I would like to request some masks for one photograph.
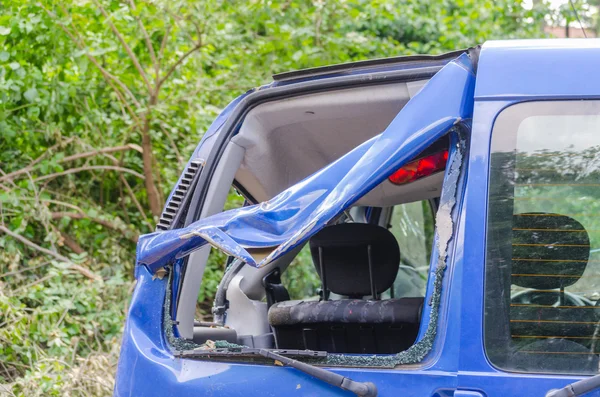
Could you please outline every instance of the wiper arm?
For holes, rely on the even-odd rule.
[[[600,388],[600,375],[596,375],[591,377],[577,381],[578,382],[571,383],[560,389],[554,389],[549,391],[546,395],[546,397],[573,397],[580,396],[594,390]]]
[[[234,356],[244,356],[259,355],[266,358],[276,360],[282,364],[289,366],[312,376],[329,384],[352,392],[358,396],[363,397],[376,397],[378,392],[376,386],[371,382],[358,382],[328,370],[287,357],[287,355],[309,357],[324,357],[328,354],[323,351],[299,350],[275,350],[250,348],[234,349],[199,349],[177,352],[175,355],[182,358],[190,358]]]
[[[308,374],[327,383],[345,390],[351,391],[358,396],[365,397],[377,397],[377,387],[371,382],[358,382],[328,370],[323,369],[273,352],[267,349],[258,349],[258,354],[264,357],[277,360],[284,364],[299,370]]]

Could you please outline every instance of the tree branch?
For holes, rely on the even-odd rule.
[[[111,153],[130,150],[135,150],[141,153],[143,152],[142,148],[138,145],[134,144],[127,144],[127,145],[111,147],[104,148],[93,151],[82,153],[77,154],[65,157],[58,162],[61,163],[77,160],[82,158],[91,157],[101,154]]]
[[[4,226],[0,224],[0,231],[10,236],[19,241],[25,245],[35,250],[44,254],[52,257],[62,262],[69,264],[69,268],[77,271],[86,277],[93,280],[101,280],[100,276],[97,275],[85,268],[72,262],[71,260],[66,257],[62,255],[49,250],[38,245],[26,238],[17,233],[13,232]]]
[[[17,176],[28,173],[33,170],[34,166],[47,157],[48,154],[58,147],[66,145],[70,143],[74,140],[74,136],[62,142],[60,142],[50,147],[41,155],[33,161],[27,166],[16,171],[6,174],[2,172],[3,176],[0,178],[0,182],[7,181],[11,181]]]
[[[184,165],[183,157],[182,156],[175,142],[171,136],[166,128],[162,125],[162,121],[159,121],[159,126],[164,134],[168,139],[173,150],[174,150],[180,168],[182,169]]]
[[[161,62],[163,57],[167,42],[168,42],[168,37],[170,34],[171,29],[171,25],[168,25],[165,31],[165,33],[161,42],[161,44],[158,55],[158,59],[159,63]]]
[[[86,51],[84,51],[86,46],[84,42],[76,37],[73,33],[68,30],[66,26],[59,21],[56,21],[63,31],[64,31],[80,50],[84,52],[86,56],[98,69],[101,73],[103,77],[109,85],[115,92],[124,105],[128,108],[131,117],[139,123],[136,113],[131,108],[118,89],[114,85],[112,81],[116,82],[130,97],[136,106],[140,107],[141,105],[133,93],[129,90],[127,86],[101,66],[97,59]],[[46,12],[49,16],[55,19],[58,19],[57,15],[40,5]],[[68,15],[68,13],[63,8],[63,12]]]
[[[110,17],[104,8],[99,2],[98,0],[93,0],[96,5],[105,18],[110,28],[117,37],[125,49],[129,57],[138,71],[138,72],[144,81],[147,87],[149,93],[153,92],[152,87],[147,78],[146,74],[137,58],[119,31],[113,23]]]
[[[74,239],[64,232],[63,231],[59,231],[63,241],[63,244],[69,248],[76,254],[81,254],[85,252],[85,251]]]
[[[144,26],[140,17],[136,17],[136,19],[144,37],[146,45],[148,49],[152,63],[154,67],[155,71],[155,78],[157,82],[159,78],[159,65],[154,48],[153,47],[152,43],[147,31]],[[134,0],[129,0],[130,5],[132,10],[136,11],[136,8]]]
[[[64,217],[81,220],[84,219],[88,219],[105,227],[113,230],[121,232],[122,235],[128,239],[133,242],[137,242],[138,238],[138,235],[134,233],[133,236],[127,229],[103,219],[98,218],[89,216],[84,213],[74,212],[55,212],[51,213],[52,220],[60,219]]]
[[[35,183],[43,180],[52,179],[57,177],[66,175],[85,171],[98,170],[112,170],[131,174],[141,179],[145,179],[145,176],[133,170],[124,167],[105,165],[99,165],[95,166],[86,166],[74,168],[69,169],[64,171],[46,175],[41,176],[34,179]]]
[[[187,52],[178,59],[175,64],[172,65],[166,73],[159,81],[157,85],[157,91],[162,85],[185,59],[194,52],[200,49],[203,45],[201,41],[198,42],[198,43]]]

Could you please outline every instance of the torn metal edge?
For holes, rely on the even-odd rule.
[[[328,353],[326,357],[308,358],[303,361],[317,365],[348,367],[370,367],[393,368],[399,365],[410,364],[416,364],[422,362],[432,349],[437,333],[444,275],[447,267],[448,247],[454,235],[455,227],[453,212],[457,202],[459,180],[463,173],[467,142],[465,131],[458,125],[449,132],[457,135],[457,149],[452,158],[450,168],[445,178],[440,199],[440,204],[436,216],[436,228],[437,264],[434,273],[433,290],[430,303],[431,309],[430,317],[424,337],[406,350],[392,355],[356,355],[332,353]],[[173,354],[180,357],[183,352],[204,347],[192,341],[176,337],[173,330],[175,323],[171,318],[170,312],[172,272],[169,272],[165,301],[163,307],[163,327],[168,344]],[[225,347],[225,341],[215,341],[216,345]],[[235,345],[240,348],[247,346]],[[247,361],[240,358],[239,362]],[[205,359],[210,360],[210,356]]]

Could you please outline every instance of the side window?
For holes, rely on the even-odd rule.
[[[518,104],[507,109],[498,116],[492,135],[489,188],[485,303],[485,346],[489,358],[494,365],[510,371],[589,374],[598,372],[600,345],[600,169],[600,101],[562,101]]]
[[[394,298],[409,297],[425,297],[434,232],[434,211],[428,199],[394,206],[390,221],[390,229],[396,238],[400,248],[400,268],[394,284],[392,293]]]

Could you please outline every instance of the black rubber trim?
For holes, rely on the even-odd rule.
[[[319,76],[323,77],[333,74],[340,74],[359,71],[363,69],[370,69],[380,67],[386,67],[414,63],[442,61],[454,59],[461,54],[472,50],[468,49],[459,50],[437,55],[418,55],[391,57],[353,62],[304,69],[293,71],[285,72],[273,75],[273,79],[278,82],[286,82],[299,79],[313,78]]]
[[[232,184],[232,185],[237,192],[250,204],[256,204],[258,203],[256,199],[246,190],[244,186],[243,186],[236,180],[234,180]]]

